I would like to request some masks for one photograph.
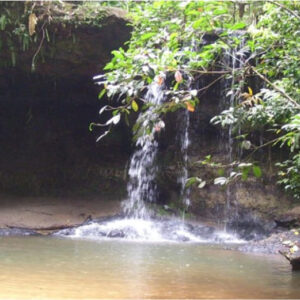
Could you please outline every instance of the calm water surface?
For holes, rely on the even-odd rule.
[[[234,251],[223,250],[215,246],[178,243],[144,243],[120,241],[99,241],[66,239],[43,237],[0,237],[0,299],[55,299],[60,298],[69,299],[110,298],[190,298],[300,298],[300,273],[292,272],[288,263],[279,256],[264,256],[244,254]]]

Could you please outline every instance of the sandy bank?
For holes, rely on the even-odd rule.
[[[95,218],[114,215],[120,213],[120,202],[115,200],[115,201],[100,199],[96,197],[82,198],[63,198],[41,197],[22,197],[0,196],[0,228],[15,227],[27,228],[31,229],[40,230],[54,229],[59,228],[77,225],[82,223],[89,217]]]

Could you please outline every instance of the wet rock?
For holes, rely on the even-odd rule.
[[[270,254],[277,254],[279,253],[285,256],[290,262],[292,266],[293,270],[299,270],[300,254],[300,229],[293,229],[291,230],[273,234],[268,238],[257,241],[252,241],[242,246],[238,247],[238,250],[245,252],[259,253]]]
[[[70,236],[75,234],[75,228],[68,228],[60,230],[59,230],[53,233],[52,235],[57,236]]]
[[[286,258],[287,258],[291,265],[292,265],[292,269],[296,271],[300,271],[300,243],[295,243],[289,250],[281,251],[279,252]],[[292,253],[291,251],[292,249]]]
[[[272,232],[273,234],[276,227],[276,222],[272,220],[263,219],[252,212],[248,212],[244,210],[240,210],[232,219],[227,225],[227,228],[231,231],[236,232],[240,238],[247,241],[254,240],[260,240],[269,236]]]
[[[120,230],[116,229],[111,231],[107,234],[107,237],[114,238],[124,238],[126,235],[123,230]]]
[[[215,228],[214,228],[210,226],[194,226],[194,227],[191,232],[195,235],[199,237],[207,239],[211,238],[215,231]]]
[[[277,224],[279,226],[287,228],[291,228],[300,226],[300,206],[297,206],[285,212],[278,216],[275,220],[275,221]]]
[[[34,236],[41,235],[35,231],[30,229],[20,228],[1,228],[0,231],[0,236]]]
[[[171,236],[170,240],[176,241],[179,242],[187,242],[191,240],[186,236],[182,235],[181,235],[177,233],[175,233]]]

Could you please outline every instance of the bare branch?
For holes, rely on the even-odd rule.
[[[225,73],[224,75],[220,76],[216,79],[206,86],[202,88],[197,90],[198,92],[201,91],[205,90],[212,86],[213,85],[218,81],[225,77]]]

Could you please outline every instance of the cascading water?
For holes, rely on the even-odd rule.
[[[182,199],[185,211],[186,209],[187,211],[190,205],[190,200],[189,196],[190,194],[190,190],[185,188],[186,182],[188,178],[188,150],[190,142],[189,137],[189,133],[190,119],[189,112],[190,111],[186,110],[181,114],[182,117],[180,121],[181,130],[179,132],[179,139],[181,151],[182,161],[182,170],[180,175],[178,179],[178,183],[181,185],[180,195]],[[183,220],[184,222],[184,218],[185,212],[183,212]]]
[[[129,182],[127,186],[128,198],[127,200],[123,202],[123,208],[126,215],[133,218],[149,219],[149,212],[146,206],[145,202],[155,202],[157,195],[157,188],[155,182],[157,168],[155,164],[155,160],[158,148],[158,143],[155,136],[157,131],[163,126],[162,121],[157,121],[158,116],[154,111],[156,107],[162,103],[164,96],[162,88],[159,84],[154,83],[149,86],[148,92],[145,97],[145,101],[151,105],[145,113],[141,114],[137,121],[140,125],[139,136],[136,142],[137,149],[131,158],[129,170]],[[153,126],[151,133],[147,132],[147,129],[152,122],[156,122],[155,126]]]
[[[224,63],[227,67],[231,68],[231,80],[225,80],[225,90],[230,89],[229,97],[222,97],[224,103],[222,109],[224,109],[224,105],[228,109],[232,110],[235,104],[236,95],[240,92],[240,85],[236,88],[235,86],[237,82],[236,73],[237,69],[242,68],[244,61],[244,52],[245,40],[242,36],[238,35],[237,37],[241,38],[241,42],[239,46],[225,53]],[[226,189],[226,200],[224,214],[224,230],[227,231],[227,226],[230,221],[236,216],[236,210],[232,208],[232,203],[234,199],[231,187],[229,184]],[[228,156],[227,161],[229,165],[233,162],[234,158],[233,157],[233,125],[229,124],[228,128],[227,139],[227,150]],[[233,169],[229,166],[229,173],[230,175]],[[239,157],[242,154],[242,150],[237,153]],[[229,99],[229,105],[227,104]],[[238,130],[240,133],[240,128]]]
[[[115,217],[104,220],[96,220],[90,221],[76,228],[68,229],[57,232],[56,234],[62,236],[94,238],[123,238],[131,240],[166,241],[186,241],[211,243],[228,242],[236,243],[241,241],[233,235],[218,231],[212,227],[199,224],[193,224],[185,222],[181,219],[171,218],[154,218],[151,212],[147,207],[146,202],[155,202],[157,199],[157,188],[155,181],[158,169],[155,162],[159,146],[157,138],[158,133],[164,128],[164,123],[156,112],[157,107],[164,101],[164,93],[161,85],[154,83],[149,86],[144,100],[149,104],[148,110],[140,114],[137,121],[139,128],[137,133],[136,150],[132,156],[129,168],[129,180],[127,188],[128,196],[122,206],[125,217]],[[185,184],[188,177],[188,161],[189,131],[190,119],[188,110],[184,110],[179,133],[181,153],[183,163],[181,175],[178,180],[181,185],[181,190],[180,195],[186,208],[190,206],[189,190],[185,189]]]

